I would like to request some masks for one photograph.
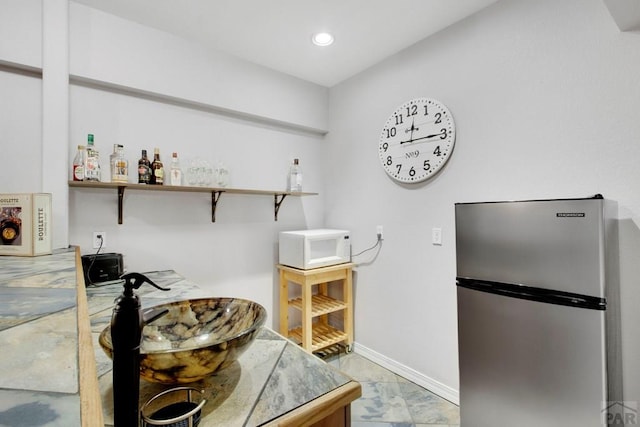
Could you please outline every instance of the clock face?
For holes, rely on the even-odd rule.
[[[433,176],[448,160],[454,147],[455,139],[455,125],[452,117],[448,109],[438,101],[427,98],[417,98],[406,102],[400,106],[390,115],[381,132],[379,144],[379,154],[381,165],[390,177],[398,181],[406,183],[415,183],[423,181]]]

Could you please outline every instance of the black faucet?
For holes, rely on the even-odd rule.
[[[166,314],[169,310],[163,309],[151,310],[143,315],[139,297],[133,292],[146,282],[160,290],[167,291],[171,289],[160,287],[147,277],[139,273],[129,273],[122,276],[124,289],[123,293],[117,298],[111,321],[111,337],[113,349],[113,391],[114,413],[114,427],[139,427],[139,395],[140,373],[140,349],[143,327],[148,323]]]

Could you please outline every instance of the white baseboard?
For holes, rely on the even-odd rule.
[[[360,355],[406,379],[427,389],[433,393],[459,406],[459,391],[429,377],[424,375],[381,354],[358,343],[354,343],[353,351]]]

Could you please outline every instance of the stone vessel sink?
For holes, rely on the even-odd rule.
[[[259,304],[248,300],[233,298],[206,298],[185,300],[154,306],[153,309],[165,308],[169,310],[168,314],[144,326],[140,354],[140,374],[143,379],[153,382],[165,384],[178,384],[194,382],[204,378],[232,364],[252,342],[266,320],[266,310]],[[106,354],[112,358],[113,350],[109,325],[100,333],[99,342]]]

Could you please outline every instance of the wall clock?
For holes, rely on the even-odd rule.
[[[455,126],[453,118],[446,106],[436,100],[428,98],[417,98],[408,101],[400,106],[390,115],[381,132],[379,143],[379,156],[382,167],[391,178],[397,181],[405,183],[416,183],[421,182],[433,176],[445,165],[452,153],[455,141]]]

